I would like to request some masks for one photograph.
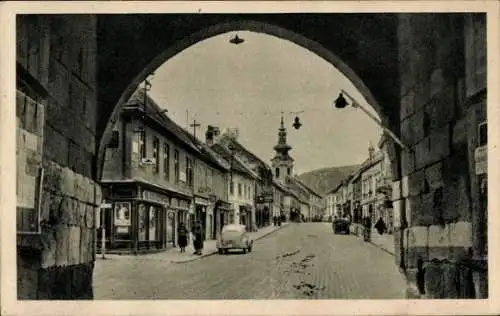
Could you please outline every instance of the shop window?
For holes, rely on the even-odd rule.
[[[150,206],[149,209],[149,216],[148,220],[149,224],[149,241],[156,241],[157,239],[157,210],[154,206]]]
[[[179,152],[180,151],[176,150],[174,152],[174,172],[175,182],[178,183],[180,179],[180,173],[179,156]]]
[[[145,206],[144,204],[140,204],[138,210],[138,218],[139,222],[138,229],[139,230],[138,237],[139,241],[145,241],[146,239],[146,230],[147,224],[146,215],[147,215]]]

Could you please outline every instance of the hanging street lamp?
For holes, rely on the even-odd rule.
[[[300,123],[300,120],[298,116],[296,116],[294,120],[293,127],[298,130],[302,125],[302,123]]]
[[[340,90],[342,91],[334,102],[335,108],[340,109],[344,108],[349,105],[349,104],[345,98],[344,95],[348,97],[351,101],[353,108],[358,108],[360,109],[375,122],[378,126],[382,128],[384,132],[388,134],[398,145],[406,150],[411,152],[412,150],[401,141],[398,136],[396,136],[393,132],[383,125],[381,121],[377,118],[364,107],[360,105],[357,101],[344,90]]]
[[[236,34],[234,38],[230,39],[229,43],[230,42],[232,44],[238,45],[244,42],[245,40],[241,38],[239,38],[237,34]]]
[[[292,114],[296,115],[295,120],[294,118],[294,123],[292,125],[296,130],[301,129],[299,128],[303,125],[300,121],[300,119],[298,115],[299,114],[305,112],[303,111],[299,111],[295,112],[289,112]]]

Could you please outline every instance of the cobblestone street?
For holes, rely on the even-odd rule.
[[[216,255],[185,263],[173,263],[160,255],[117,258],[97,261],[94,273],[94,293],[96,299],[349,299],[396,299],[405,297],[406,284],[394,263],[394,257],[373,245],[353,236],[334,235],[330,224],[322,223],[303,223],[290,225],[255,242],[253,252],[249,254],[232,253],[228,255]]]

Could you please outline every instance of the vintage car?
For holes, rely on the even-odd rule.
[[[216,243],[216,246],[219,254],[223,254],[227,253],[231,249],[241,249],[245,253],[252,251],[253,241],[248,234],[246,230],[246,226],[238,224],[230,224],[224,226],[220,235]]]
[[[350,222],[347,220],[343,218],[337,218],[333,220],[332,224],[333,232],[336,234],[341,234],[339,233],[345,234],[349,234],[350,232]]]

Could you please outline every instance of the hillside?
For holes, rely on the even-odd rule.
[[[298,178],[311,188],[317,192],[322,195],[335,188],[345,177],[356,169],[359,165],[351,165],[353,166],[330,167],[313,170],[299,175]]]

